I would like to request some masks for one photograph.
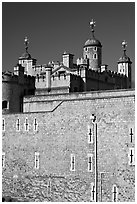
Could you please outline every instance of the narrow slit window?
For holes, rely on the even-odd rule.
[[[130,141],[132,144],[133,140],[133,134],[134,136],[133,132],[133,128],[130,128]]]
[[[93,143],[93,137],[94,133],[93,128],[90,127],[92,126],[88,126],[88,143],[91,144]]]
[[[129,148],[129,155],[128,153],[129,161],[129,165],[132,165],[130,166],[135,165],[135,149],[133,148]]]
[[[35,169],[39,169],[39,152],[35,152]]]
[[[19,131],[20,131],[20,119],[17,119],[16,126],[16,130]]]
[[[70,169],[71,171],[75,171],[75,158],[74,154],[71,154],[71,165]]]
[[[27,119],[26,117],[24,125],[25,127],[25,131],[29,131],[29,130],[28,117]]]
[[[5,119],[2,119],[2,131],[5,131]]]
[[[93,172],[93,154],[88,154],[88,172]]]
[[[95,200],[95,187],[94,183],[91,183],[91,201],[94,202]]]
[[[112,202],[117,202],[118,198],[118,189],[116,185],[113,185],[112,192]]]
[[[34,125],[33,123],[34,129],[34,131],[37,131],[38,129],[38,125],[36,117],[34,120]]]
[[[6,167],[5,166],[5,152],[2,152],[2,168]]]
[[[47,195],[50,195],[51,193],[51,180],[49,179],[47,186]]]

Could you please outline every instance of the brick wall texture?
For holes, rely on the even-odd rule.
[[[134,135],[135,107],[134,100],[135,94],[133,90],[128,91],[107,92],[107,98],[104,92],[99,94],[94,98],[81,94],[71,98],[63,101],[54,111],[16,114],[6,114],[2,116],[5,121],[5,130],[2,135],[2,150],[5,154],[5,165],[3,168],[2,190],[4,195],[15,197],[22,201],[76,201],[80,202],[85,201],[90,202],[92,193],[91,184],[95,182],[95,138],[92,144],[88,144],[88,126],[92,126],[90,118],[92,114],[96,114],[97,134],[97,153],[98,201],[112,201],[113,194],[112,189],[113,185],[116,185],[118,190],[118,201],[124,202],[131,201],[135,201],[135,166],[129,164],[129,152],[130,148],[134,148]],[[92,172],[88,172],[88,154],[93,154],[93,167]],[[75,155],[75,171],[70,171],[71,154]],[[35,152],[39,152],[39,169],[35,169]],[[28,118],[29,130],[25,132],[25,127],[24,123],[26,118]],[[17,119],[20,119],[20,131],[17,131],[16,126]],[[34,130],[34,119],[36,118],[38,124],[37,131]],[[131,128],[133,133],[132,140],[130,134]]]

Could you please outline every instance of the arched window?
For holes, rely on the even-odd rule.
[[[93,59],[97,59],[97,55],[96,52],[93,56]]]
[[[8,101],[4,100],[3,102],[2,100],[2,109],[8,109]]]
[[[94,51],[97,51],[97,47],[94,47]]]

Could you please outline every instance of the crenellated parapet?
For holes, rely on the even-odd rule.
[[[84,65],[82,64],[87,65],[88,64],[88,60],[89,59],[79,58],[77,60],[77,65]]]

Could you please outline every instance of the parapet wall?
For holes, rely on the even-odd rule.
[[[116,90],[102,91],[84,92],[71,93],[63,94],[53,94],[30,96],[30,97],[28,96],[24,97],[24,106],[23,108],[24,112],[38,112],[52,111],[55,107],[56,106],[52,107],[51,104],[56,101],[59,103],[58,104],[64,101],[79,100],[91,100],[107,98],[126,97],[127,97],[133,94],[134,96],[134,91],[130,89],[128,90]]]

